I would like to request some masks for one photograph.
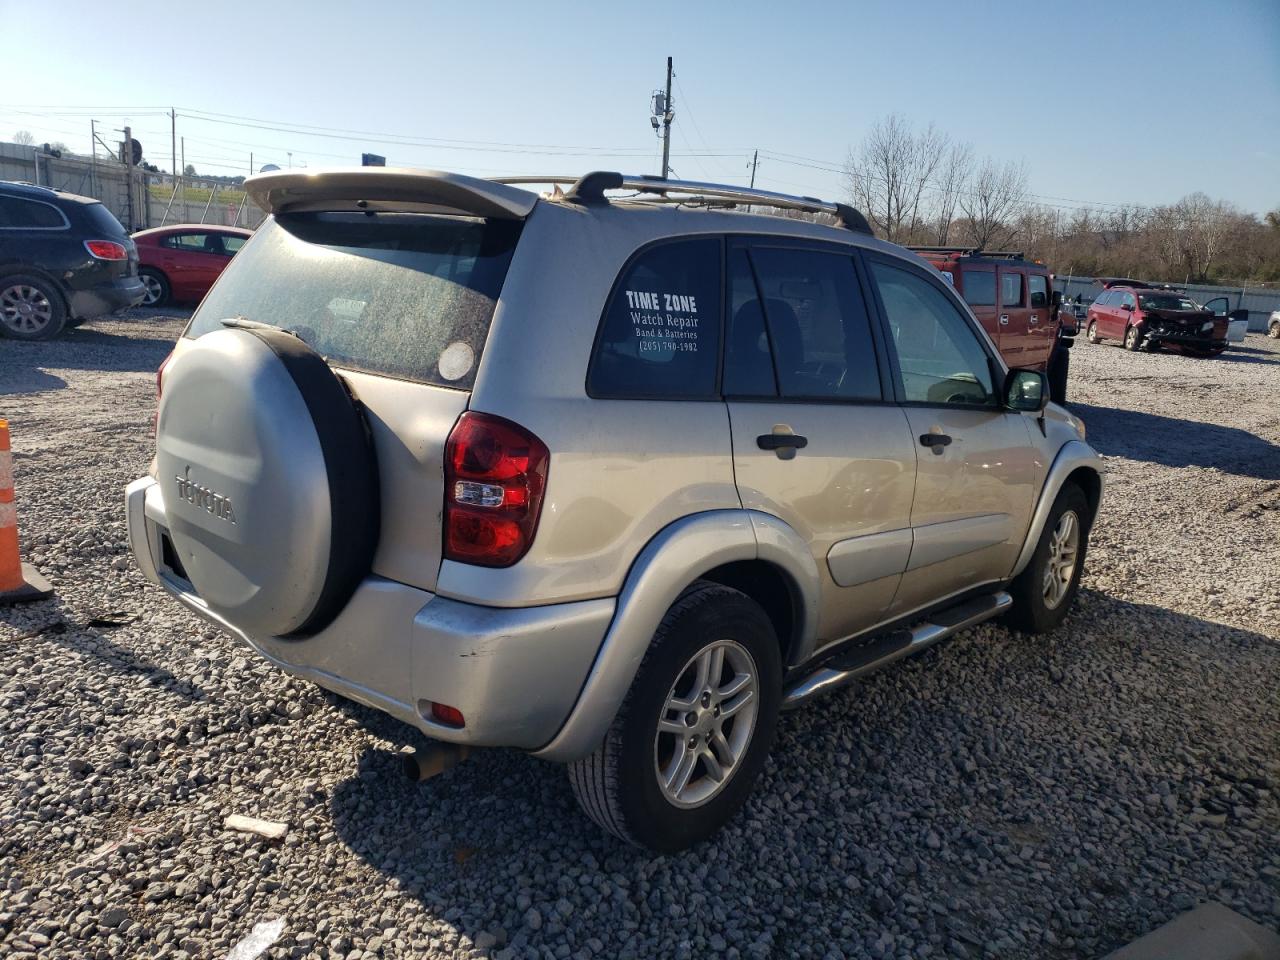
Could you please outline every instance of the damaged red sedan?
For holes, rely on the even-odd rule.
[[[1227,349],[1230,318],[1226,311],[1226,298],[1220,313],[1208,305],[1200,305],[1186,294],[1174,288],[1158,287],[1135,280],[1108,280],[1103,282],[1104,290],[1089,307],[1086,319],[1086,336],[1091,343],[1100,343],[1106,340],[1119,340],[1130,351],[1170,348],[1193,356],[1206,357],[1219,355]]]

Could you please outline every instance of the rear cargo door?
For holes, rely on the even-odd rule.
[[[185,335],[193,339],[222,328],[224,318],[241,318],[278,327],[295,335],[322,356],[341,377],[363,409],[376,451],[381,501],[380,538],[372,569],[375,574],[428,590],[434,590],[441,561],[444,448],[451,429],[468,404],[470,391],[502,285],[523,225],[523,219],[382,211],[308,210],[280,213],[268,221],[228,264],[221,279],[202,303]],[[343,510],[377,509],[368,503],[337,504]],[[308,196],[309,206],[323,205],[323,197]]]

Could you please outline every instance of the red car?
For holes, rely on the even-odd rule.
[[[1104,290],[1088,308],[1086,333],[1089,341],[1096,344],[1108,339],[1121,341],[1130,351],[1168,347],[1193,356],[1206,357],[1221,354],[1228,346],[1228,325],[1234,314],[1228,314],[1226,298],[1216,298],[1221,301],[1221,310],[1213,308],[1216,300],[1202,306],[1176,288],[1158,287],[1134,280],[1103,279]]]
[[[133,234],[139,257],[139,275],[146,287],[146,296],[141,305],[153,306],[172,301],[199,301],[210,288],[232,257],[252,234],[251,230],[216,225],[186,224],[149,229]]]

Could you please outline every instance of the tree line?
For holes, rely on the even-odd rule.
[[[1280,207],[1261,217],[1198,191],[1166,206],[1094,205],[1069,209],[1036,202],[1029,190],[1027,169],[1022,162],[975,157],[971,144],[955,140],[931,124],[919,130],[896,114],[878,122],[850,154],[845,168],[849,198],[867,217],[879,237],[901,244],[969,246],[991,250],[1017,249],[1050,265],[1056,273],[1095,276],[1127,276],[1179,283],[1250,282],[1280,283]]]

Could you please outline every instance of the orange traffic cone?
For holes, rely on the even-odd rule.
[[[13,482],[12,456],[10,450],[10,440],[7,420],[0,419],[0,605],[44,599],[53,593],[52,587],[34,567],[20,561]]]

